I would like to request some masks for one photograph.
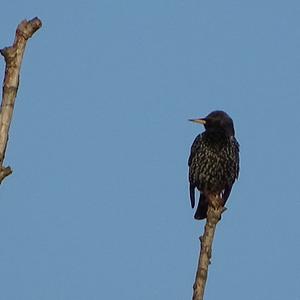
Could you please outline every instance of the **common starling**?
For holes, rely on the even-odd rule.
[[[210,194],[220,195],[222,201],[221,205],[224,206],[230,194],[234,182],[237,178],[239,173],[239,145],[235,137],[234,127],[232,119],[224,111],[212,111],[207,117],[198,119],[191,119],[190,121],[203,124],[206,130],[197,136],[192,144],[191,151],[188,162],[189,169],[190,197],[192,209],[195,205],[195,187],[200,191],[200,196],[197,209],[194,218],[199,220],[207,218],[208,200]]]

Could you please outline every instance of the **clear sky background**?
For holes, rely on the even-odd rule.
[[[14,173],[4,181],[0,188],[0,300],[103,300],[126,299],[131,300],[190,299],[199,251],[199,237],[202,233],[204,222],[194,221],[188,195],[187,160],[193,138],[204,129],[186,120],[203,116],[216,109],[226,110],[234,120],[237,138],[241,146],[241,172],[228,203],[228,208],[217,228],[206,293],[206,300],[221,299],[242,300],[300,300],[300,217],[299,179],[300,43],[300,1],[247,1],[119,0],[51,1],[3,1],[0,12],[0,48],[11,45],[17,24],[23,19],[42,18],[43,26],[28,43],[22,67],[21,79],[5,162],[13,167]],[[4,64],[2,59],[0,67],[3,76]]]

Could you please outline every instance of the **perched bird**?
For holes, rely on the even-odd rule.
[[[190,119],[190,121],[204,125],[205,131],[197,136],[192,144],[191,151],[188,162],[189,169],[190,197],[192,209],[195,205],[195,187],[200,191],[200,196],[198,206],[194,218],[199,220],[207,218],[208,201],[210,194],[219,195],[222,200],[221,206],[224,206],[230,194],[234,181],[238,178],[239,170],[239,145],[235,137],[234,125],[232,120],[224,111],[212,111],[207,117],[198,119]]]

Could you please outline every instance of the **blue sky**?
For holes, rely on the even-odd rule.
[[[194,220],[188,197],[187,160],[191,143],[202,128],[186,120],[203,116],[216,109],[226,110],[234,120],[237,138],[241,146],[241,172],[227,205],[228,209],[217,228],[205,299],[281,300],[286,299],[300,299],[299,177],[300,19],[300,1],[184,1],[180,0],[128,1],[29,1],[7,1],[2,4],[0,14],[0,48],[11,45],[17,24],[23,19],[37,16],[43,20],[43,28],[29,41],[23,61],[21,79],[5,162],[13,167],[15,173],[5,180],[0,190],[0,300],[54,300],[143,299],[190,299],[199,250],[199,236],[203,230],[203,223]]]

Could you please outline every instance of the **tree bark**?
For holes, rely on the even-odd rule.
[[[0,50],[0,53],[4,56],[6,65],[5,68],[5,74],[3,84],[2,100],[0,114],[0,184],[2,183],[3,179],[12,173],[12,168],[3,166],[8,139],[8,135],[13,113],[14,106],[18,88],[21,65],[27,41],[42,25],[42,22],[37,17],[29,21],[25,20],[20,23],[17,28],[14,42],[12,46]]]
[[[217,224],[221,218],[222,213],[227,209],[222,205],[223,201],[219,195],[209,195],[209,204],[207,213],[207,217],[203,236],[200,237],[200,241],[201,247],[196,275],[195,281],[193,287],[193,296],[192,300],[203,300],[205,288],[206,283],[208,274],[208,266],[210,262],[212,250],[212,245],[216,227]]]

